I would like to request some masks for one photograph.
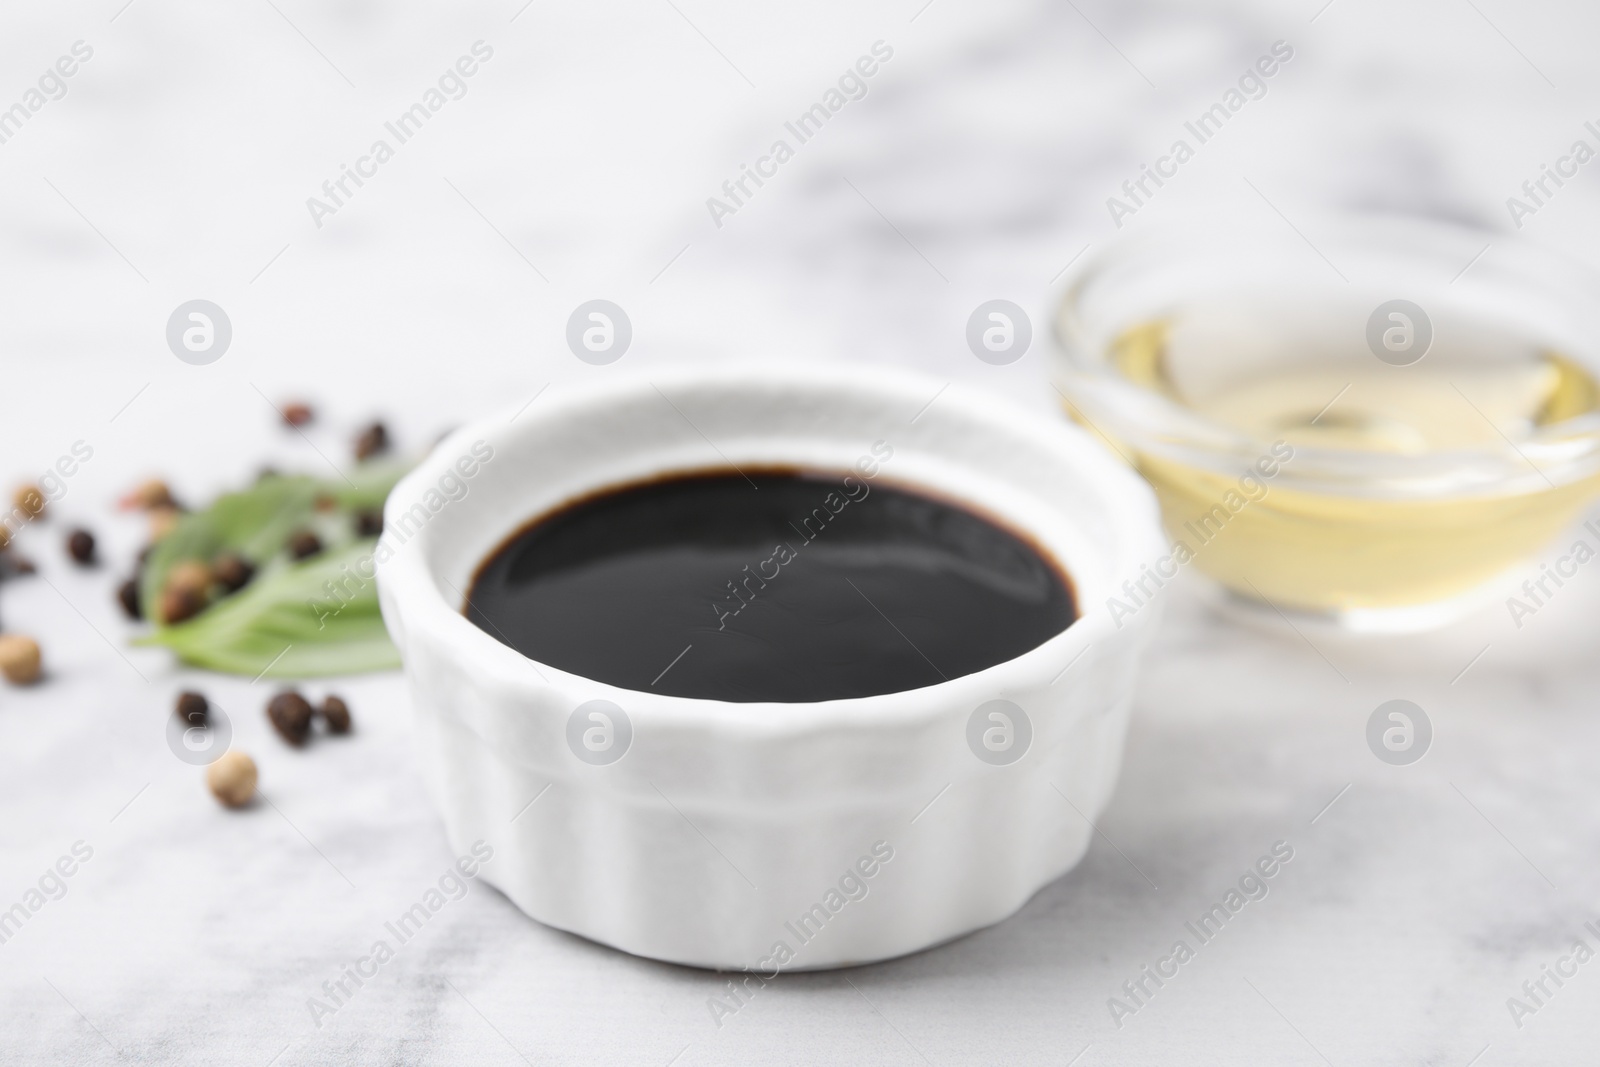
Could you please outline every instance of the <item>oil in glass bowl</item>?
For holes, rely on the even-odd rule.
[[[1200,262],[1217,256],[1184,244],[1152,259],[1149,240],[1106,257],[1070,290],[1062,311],[1060,387],[1068,414],[1100,435],[1137,468],[1157,492],[1175,555],[1246,599],[1335,620],[1352,629],[1403,630],[1436,626],[1499,590],[1497,579],[1514,574],[1600,496],[1600,391],[1590,359],[1575,355],[1584,332],[1523,298],[1535,279],[1517,258],[1464,287],[1418,275],[1417,253],[1454,245],[1427,226],[1371,235],[1350,227],[1334,261],[1369,266],[1375,278],[1329,279],[1278,247],[1284,261],[1256,255],[1240,270],[1172,270],[1185,254]],[[1538,298],[1558,302],[1565,295],[1545,287]],[[1391,298],[1396,289],[1420,295],[1418,302]]]

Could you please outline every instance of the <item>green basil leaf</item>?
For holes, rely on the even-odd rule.
[[[209,563],[221,552],[234,551],[259,568],[283,552],[290,536],[299,529],[311,528],[327,547],[339,547],[354,538],[353,513],[358,510],[380,509],[388,494],[407,468],[398,463],[373,463],[359,466],[349,478],[320,479],[307,476],[267,475],[249,489],[220,496],[209,508],[182,516],[172,531],[156,543],[144,567],[138,594],[145,618],[159,619],[159,601],[171,568],[183,560],[198,559]]]
[[[244,590],[225,598],[189,621],[156,630],[136,643],[171,648],[186,664],[240,675],[294,678],[349,674],[397,668],[401,662],[381,619],[374,580],[361,580],[355,563],[375,551],[376,538],[354,541],[300,563],[280,562],[263,570]],[[327,582],[344,590],[338,598],[328,595]],[[335,613],[328,607],[343,602]]]

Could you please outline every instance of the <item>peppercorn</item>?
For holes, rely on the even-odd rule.
[[[167,484],[159,479],[150,479],[137,486],[122,498],[119,503],[123,508],[149,510],[161,507],[176,507],[176,502]]]
[[[229,552],[219,556],[214,563],[213,571],[217,581],[230,593],[235,592],[250,582],[255,572],[254,566],[238,554]]]
[[[204,596],[189,588],[168,588],[162,593],[160,601],[160,620],[167,625],[174,625],[190,619],[205,609],[206,603]]]
[[[381,422],[375,421],[363,430],[357,438],[354,446],[355,456],[358,461],[363,461],[373,456],[387,451],[390,444],[386,426]]]
[[[290,536],[288,543],[288,548],[291,555],[295,560],[302,560],[321,552],[323,547],[319,538],[309,530],[301,529]]]
[[[36,568],[28,558],[23,556],[14,549],[9,549],[4,546],[3,539],[0,539],[0,578],[7,574],[24,575],[35,573]],[[5,529],[0,524],[0,533]]]
[[[28,484],[17,488],[14,499],[15,506],[30,518],[38,518],[42,516],[45,510],[45,497],[38,487],[32,484]]]
[[[194,727],[203,727],[209,724],[209,703],[204,695],[194,691],[184,691],[179,694],[175,707],[175,713],[179,719]]]
[[[182,511],[174,505],[159,505],[148,509],[150,537],[152,541],[159,541],[170,533],[177,525],[182,515]]]
[[[117,594],[118,600],[129,619],[136,621],[143,619],[142,606],[140,602],[139,589],[139,584],[136,578],[129,578],[119,586]]]
[[[267,705],[267,715],[272,725],[284,740],[291,745],[297,747],[303,746],[309,735],[313,713],[312,706],[297,692],[290,690],[275,695]]]
[[[345,734],[350,731],[352,723],[348,707],[342,699],[333,695],[327,695],[318,709],[331,734]]]
[[[41,672],[41,655],[38,643],[32,638],[17,634],[0,635],[0,673],[11,683],[21,685],[30,684],[38,680]]]
[[[235,749],[230,749],[208,766],[206,773],[207,786],[218,801],[230,808],[240,808],[249,803],[254,794],[258,780],[258,772],[254,761],[247,755]]]
[[[196,559],[187,559],[174,564],[169,571],[166,578],[166,588],[171,589],[184,589],[192,591],[203,596],[208,592],[213,580],[213,575],[209,566],[203,561]]]
[[[356,532],[359,537],[372,537],[380,535],[383,529],[383,518],[381,510],[375,509],[364,509],[356,513]]]
[[[301,402],[292,402],[285,405],[282,411],[282,419],[288,426],[297,427],[304,425],[312,421],[314,417],[314,411],[308,404]]]
[[[87,566],[95,562],[95,538],[88,530],[78,528],[71,531],[67,539],[67,549],[70,556],[76,563]]]

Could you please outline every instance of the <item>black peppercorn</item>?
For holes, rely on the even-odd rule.
[[[213,565],[213,572],[216,579],[228,593],[236,592],[250,581],[254,574],[254,566],[237,553],[225,553],[217,558]]]
[[[144,618],[139,597],[139,584],[136,578],[130,578],[120,585],[117,593],[118,599],[124,611],[129,618],[136,621]]]
[[[175,713],[179,719],[194,727],[203,727],[209,724],[209,704],[205,696],[195,691],[184,691],[179,694],[175,707]]]
[[[330,695],[325,697],[318,709],[327,726],[329,732],[333,734],[345,734],[349,732],[352,724],[349,709],[345,702],[337,696]]]
[[[311,705],[297,692],[290,690],[274,696],[267,705],[267,715],[274,728],[287,743],[296,747],[303,746],[309,735],[313,712]]]
[[[323,547],[319,538],[312,531],[301,529],[290,536],[288,543],[288,548],[291,555],[295,560],[302,560],[321,552]]]
[[[372,456],[387,451],[390,443],[385,425],[381,422],[374,422],[362,431],[356,440],[354,448],[357,460],[364,461]]]
[[[72,559],[80,565],[89,565],[93,563],[95,558],[95,539],[89,531],[78,528],[71,531],[67,539],[67,550]]]

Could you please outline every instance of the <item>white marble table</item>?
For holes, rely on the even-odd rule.
[[[551,1063],[1558,1064],[1593,1060],[1600,963],[1586,963],[1517,1027],[1506,1005],[1597,921],[1594,628],[1600,585],[1587,570],[1519,631],[1496,606],[1433,638],[1356,642],[1234,622],[1191,578],[1170,590],[1166,626],[1142,676],[1121,784],[1085,862],[1004,924],[919,956],[850,972],[786,976],[718,1028],[706,1006],[722,978],[627,957],[532,923],[484,884],[451,903],[320,1028],[306,1007],[452,860],[416,772],[403,685],[392,675],[338,681],[359,723],[355,737],[292,752],[260,715],[266,686],[179,670],[161,653],[133,649],[109,593],[141,535],[109,502],[136,477],[159,472],[195,500],[242,480],[262,462],[323,470],[362,419],[383,413],[407,447],[487,408],[597,374],[561,346],[566,315],[597,295],[628,309],[637,338],[621,369],[639,371],[689,358],[907,363],[1048,409],[1043,318],[1064,265],[1114,232],[1104,201],[1277,39],[1292,42],[1296,58],[1129,226],[1184,212],[1267,212],[1259,192],[1287,216],[1320,202],[1382,204],[1512,226],[1503,201],[1579,136],[1597,85],[1587,48],[1600,17],[1578,4],[1200,4],[805,5],[471,3],[433,7],[99,0],[0,14],[0,108],[82,39],[94,54],[0,151],[0,479],[34,475],[80,439],[95,449],[48,524],[19,537],[43,573],[0,587],[0,620],[44,643],[50,677],[31,690],[0,687],[0,907],[9,907],[76,843],[93,853],[0,949],[0,1061],[7,1063]],[[172,693],[193,683],[233,713],[237,744],[257,756],[269,805],[225,813],[163,741]],[[895,49],[869,87],[718,229],[704,203],[879,39]],[[495,50],[467,87],[318,229],[305,204],[478,39]],[[1269,887],[1118,1027],[1107,1005],[1279,840],[1294,850]],[[1035,351],[1007,368],[974,361],[960,334],[972,306],[1001,295],[1038,313]],[[234,321],[233,349],[208,368],[174,360],[161,331],[173,307],[196,296],[217,301]],[[1388,767],[1365,744],[1367,716],[1392,697],[1424,706],[1436,735],[1421,763]],[[1585,254],[1600,204],[1584,176],[1527,221],[1526,232]],[[325,413],[310,445],[277,426],[266,399],[307,394]],[[61,555],[61,527],[79,520],[100,532],[108,567],[83,573]]]

